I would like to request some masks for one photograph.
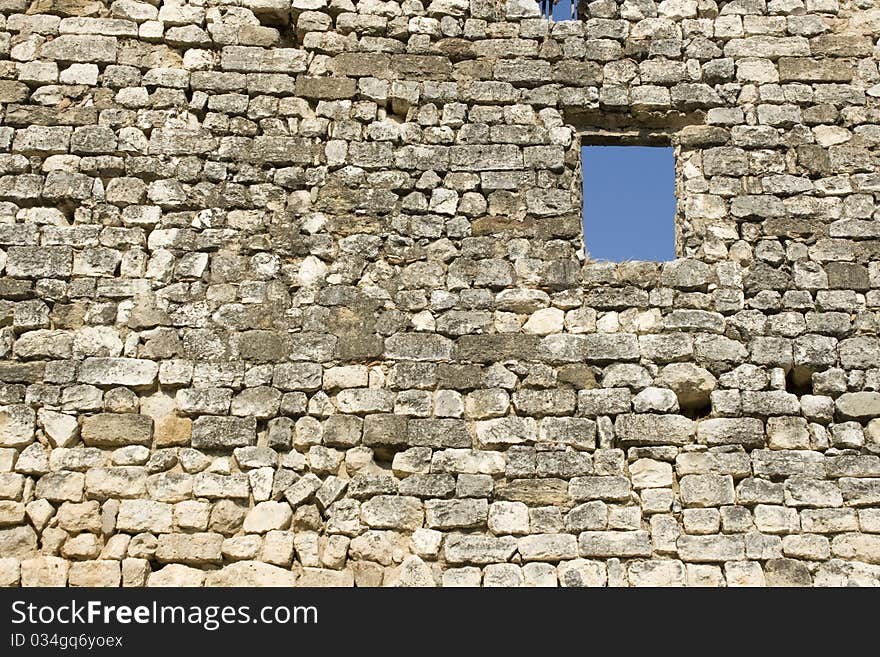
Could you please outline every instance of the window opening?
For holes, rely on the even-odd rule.
[[[577,20],[577,10],[578,0],[539,0],[541,15],[555,21],[573,20]]]
[[[588,260],[624,261],[629,260],[666,261],[675,259],[675,165],[673,148],[668,146],[629,146],[586,145],[582,147],[583,208],[585,248]]]

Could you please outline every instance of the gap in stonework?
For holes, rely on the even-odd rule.
[[[585,248],[588,260],[599,260],[619,262],[634,260],[662,262],[675,259],[675,223],[676,211],[674,150],[671,146],[639,145],[584,145],[582,150],[583,217]]]

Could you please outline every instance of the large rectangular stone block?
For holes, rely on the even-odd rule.
[[[700,475],[684,475],[679,482],[682,501],[686,506],[697,507],[709,507],[733,504],[735,498],[733,482],[733,478],[729,475],[704,474]]]
[[[222,563],[222,555],[221,548],[224,539],[223,535],[216,533],[198,532],[193,534],[162,534],[159,538],[155,556],[160,563],[178,563],[196,565]]]
[[[301,75],[297,78],[296,87],[296,94],[301,97],[322,100],[339,100],[353,97],[356,92],[356,81],[351,78],[333,76],[329,77],[322,77]]]
[[[19,278],[65,278],[69,276],[72,270],[73,252],[69,246],[12,246],[7,250],[6,272],[8,276]]]
[[[169,533],[173,530],[172,505],[150,500],[123,500],[120,504],[116,522],[116,530],[135,534],[143,532],[150,532],[156,534]]]
[[[778,62],[780,82],[847,82],[852,80],[855,70],[852,62],[844,59],[836,59],[830,58],[818,59],[803,57],[781,57]]]
[[[145,415],[129,413],[120,414],[112,413],[101,413],[84,418],[81,430],[82,439],[86,445],[100,447],[118,447],[126,445],[150,445],[153,437],[153,419]]]
[[[422,446],[438,448],[470,448],[474,442],[466,423],[462,420],[437,418],[439,419],[411,419],[407,424],[407,434],[406,443],[411,446]]]
[[[220,499],[224,498],[237,499],[248,499],[250,489],[248,476],[243,473],[234,473],[230,475],[208,472],[202,472],[195,475],[193,486],[193,496],[211,499]]]
[[[618,557],[627,558],[652,556],[652,547],[648,532],[641,530],[634,531],[586,531],[581,533],[578,538],[579,553],[583,557]]]
[[[639,346],[637,336],[620,332],[619,334],[593,334],[585,336],[583,349],[585,359],[590,362],[603,363],[638,360],[639,356]]]
[[[469,145],[453,146],[449,149],[450,167],[453,170],[482,171],[487,170],[495,170],[518,169],[523,167],[523,157],[520,148],[515,145],[509,144],[490,145],[480,144],[476,145]]]
[[[764,425],[761,420],[753,418],[712,418],[699,421],[697,425],[697,441],[710,446],[726,445],[733,444],[751,448],[764,446]]]
[[[378,495],[361,504],[361,518],[366,525],[373,528],[412,531],[422,526],[424,518],[424,514],[421,501],[417,498],[409,496]]]
[[[252,417],[200,416],[194,420],[192,428],[192,446],[198,449],[228,449],[256,444],[256,419]]]
[[[534,443],[538,436],[538,429],[536,421],[530,417],[509,416],[500,418],[476,422],[476,437],[478,447],[492,449],[505,446],[529,443]]]
[[[623,476],[605,475],[589,476],[575,477],[570,480],[568,491],[569,497],[573,500],[578,502],[588,500],[628,501],[630,497],[631,483],[629,479]]]
[[[147,473],[146,468],[139,466],[117,466],[113,467],[91,467],[86,471],[85,480],[85,488],[89,498],[101,500],[112,498],[137,498],[146,494],[146,487]]]
[[[567,481],[557,478],[526,479],[512,479],[505,484],[498,484],[495,488],[495,495],[496,499],[519,502],[534,506],[555,505],[565,504],[569,498],[568,491],[569,487]]]
[[[11,448],[22,448],[32,443],[34,438],[36,415],[30,407],[24,404],[10,404],[0,406],[0,447]]]
[[[682,535],[677,542],[677,548],[680,556],[685,562],[707,563],[740,560],[745,558],[745,542],[743,536],[725,535],[714,535],[702,536]]]
[[[426,500],[425,505],[425,518],[426,526],[433,529],[444,530],[462,528],[475,528],[485,526],[488,518],[488,502],[484,499],[454,499],[452,500]]]
[[[254,138],[250,151],[250,159],[255,162],[276,165],[307,165],[313,162],[315,155],[315,147],[310,139],[280,135],[258,136]]]
[[[446,537],[444,548],[444,554],[447,561],[452,564],[486,564],[508,561],[515,553],[517,546],[517,540],[511,536],[495,537],[476,534],[472,535],[454,535]]]
[[[307,51],[290,48],[264,48],[240,46],[225,46],[221,52],[221,66],[222,70],[263,73],[300,73],[306,70],[307,62]]]
[[[645,413],[643,414],[629,414],[619,415],[615,421],[615,432],[623,445],[685,445],[693,442],[696,429],[696,423],[688,418],[680,415],[666,415]]]
[[[520,537],[517,542],[518,552],[524,561],[539,561],[556,562],[564,560],[578,558],[578,543],[576,537],[571,534],[561,534],[547,533]]]
[[[91,357],[84,359],[80,365],[77,378],[78,382],[102,386],[124,386],[136,389],[150,387],[155,383],[158,373],[159,367],[157,363],[149,360],[130,358]]]
[[[117,50],[117,39],[110,36],[82,35],[61,35],[43,44],[40,50],[40,54],[44,59],[75,63],[105,63],[112,64],[116,62]]]
[[[400,333],[388,337],[385,341],[385,357],[394,360],[439,361],[446,361],[452,358],[453,342],[447,338],[437,335]]]

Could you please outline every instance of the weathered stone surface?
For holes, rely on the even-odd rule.
[[[201,532],[187,535],[181,534],[164,534],[159,537],[155,555],[157,560],[162,563],[202,564],[211,563],[218,563],[222,561],[221,549],[223,538],[221,534]]]
[[[624,558],[650,556],[652,552],[649,535],[646,531],[589,531],[583,532],[579,535],[578,542],[580,555],[584,557],[626,557]]]
[[[117,514],[116,525],[117,530],[134,534],[142,532],[150,532],[156,534],[172,532],[172,506],[168,504],[146,500],[122,500]]]
[[[249,480],[246,475],[239,473],[228,475],[207,472],[196,475],[193,482],[193,494],[198,497],[217,498],[246,499],[249,494]]]
[[[671,486],[673,478],[671,464],[645,458],[637,460],[629,466],[629,469],[633,487],[637,489],[646,488],[654,488]]]
[[[570,20],[546,20],[535,0],[397,2],[245,0],[236,6],[209,3],[66,0],[7,0],[1,20],[0,145],[0,585],[605,586],[683,585],[742,586],[878,585],[877,538],[880,534],[880,309],[877,38],[880,14],[869,1],[789,0],[581,2]],[[580,144],[653,145],[662,140],[675,145],[675,250],[658,261],[608,262],[591,253],[590,221],[584,233],[582,186],[594,172]],[[639,196],[643,182],[622,173],[620,183]]]
[[[222,49],[220,66],[224,70],[264,73],[298,73],[306,70],[307,52],[290,48],[278,48],[266,49],[253,47],[235,46],[227,46]]]
[[[273,371],[272,385],[283,390],[297,390],[310,391],[320,389],[322,381],[322,369],[318,364],[302,362],[277,365]]]
[[[822,478],[825,471],[823,458],[821,454],[805,450],[756,450],[751,453],[753,473],[757,476],[769,477],[786,477],[799,475]]]
[[[600,587],[607,584],[607,568],[603,562],[583,559],[579,558],[561,563],[558,567],[558,574],[560,586],[565,587]]]
[[[23,559],[21,563],[21,587],[62,587],[67,585],[70,566],[68,561],[56,556],[42,556],[29,559]]]
[[[369,527],[408,530],[412,531],[422,526],[424,515],[421,502],[417,498],[404,496],[398,496],[378,495],[361,505],[361,518]]]
[[[80,502],[83,496],[84,489],[87,485],[86,476],[79,472],[57,471],[43,475],[37,482],[36,491],[37,496],[53,502]],[[88,471],[88,475],[96,476],[96,468]]]
[[[717,535],[713,536],[681,536],[677,542],[677,547],[680,557],[686,561],[699,563],[704,562],[722,562],[743,559],[745,555],[745,545],[743,537],[737,536]]]
[[[294,573],[280,567],[257,561],[239,561],[207,574],[206,586],[237,587],[290,587],[296,585],[296,577]]]
[[[605,475],[599,476],[575,477],[570,480],[568,490],[569,497],[577,501],[595,499],[621,501],[628,499],[630,495],[631,482],[626,477]]]
[[[77,435],[80,429],[76,418],[70,415],[44,409],[41,409],[37,415],[37,419],[42,428],[53,447],[69,447],[76,441]]]
[[[555,562],[567,559],[575,559],[578,555],[578,543],[574,535],[568,534],[535,534],[518,539],[518,552],[525,561],[542,561]]]
[[[243,526],[244,530],[249,533],[264,533],[273,530],[283,530],[289,527],[292,516],[291,506],[285,502],[264,501],[257,504],[248,513]]]
[[[696,408],[705,407],[709,401],[709,396],[716,385],[716,379],[709,371],[690,363],[673,363],[664,367],[659,378],[663,384],[673,390],[677,396],[680,408]]]
[[[466,499],[462,500],[428,500],[425,504],[425,524],[430,528],[442,530],[446,529],[467,528],[485,526],[488,516],[488,501],[480,499]]]
[[[646,414],[628,414],[620,415],[615,422],[615,430],[622,443],[626,445],[682,445],[692,442],[696,429],[696,424],[691,420],[685,417],[677,415]]]
[[[85,445],[100,447],[118,447],[126,445],[143,445],[148,446],[152,443],[153,433],[153,420],[149,416],[128,413],[124,414],[103,413],[86,417],[83,421],[81,429],[81,436]]]
[[[411,555],[405,559],[401,564],[399,578],[397,586],[402,587],[435,587],[437,586],[430,568],[421,558],[415,555]]]
[[[206,572],[199,569],[184,565],[175,563],[163,567],[150,573],[147,579],[147,586],[152,587],[198,587],[202,586],[206,578]]]
[[[463,448],[470,447],[473,443],[467,424],[460,420],[448,419],[415,419],[407,422],[406,444],[412,446],[425,446],[435,448]]]
[[[340,571],[317,568],[304,568],[300,577],[297,582],[297,586],[304,587],[350,587],[354,586],[354,580],[353,573],[348,570]]]
[[[832,539],[832,555],[839,557],[859,561],[872,564],[880,564],[880,537],[875,535],[861,534],[842,534]]]
[[[122,575],[120,562],[115,560],[94,560],[71,563],[68,575],[68,584],[73,587],[116,587],[120,585]]]
[[[835,402],[837,414],[844,420],[868,420],[880,416],[880,393],[876,392],[857,392],[853,393],[846,393],[840,396]]]
[[[651,561],[633,561],[628,566],[628,577],[631,585],[638,587],[642,586],[653,587],[667,587],[684,586],[686,581],[685,565],[681,561],[675,560],[655,560]]]
[[[504,446],[534,442],[537,438],[537,424],[533,418],[520,418],[511,416],[494,420],[488,420],[477,423],[476,432],[477,443],[480,448],[492,449]]]
[[[224,449],[254,445],[256,441],[256,421],[254,417],[243,418],[216,416],[202,416],[193,421],[192,432],[192,444],[193,448],[214,449]]]
[[[104,386],[112,386],[117,385],[135,388],[144,388],[154,385],[158,372],[158,363],[147,360],[128,358],[86,358],[80,365],[78,373],[78,380],[83,383]]]
[[[36,555],[37,549],[37,536],[32,527],[25,525],[8,528],[0,528],[0,548],[2,548],[2,554],[7,558],[27,559]]]
[[[444,556],[449,563],[456,564],[483,564],[507,561],[512,557],[517,547],[516,539],[507,536],[495,537],[476,535],[459,535],[453,534],[446,539],[444,549]]]
[[[702,507],[719,506],[733,503],[735,498],[733,482],[733,478],[729,475],[722,475],[706,474],[704,475],[685,475],[679,482],[682,501],[685,505]]]
[[[415,360],[449,360],[452,352],[452,342],[448,339],[441,336],[406,334],[397,334],[385,340],[385,356],[390,359]]]
[[[0,446],[8,448],[24,447],[30,444],[34,439],[35,415],[32,409],[22,404],[0,406]]]
[[[504,485],[499,485],[495,490],[496,498],[502,500],[520,502],[531,505],[561,505],[568,499],[568,484],[563,480],[556,478],[543,478],[541,479],[515,479]]]
[[[764,425],[760,420],[752,418],[713,418],[700,421],[697,425],[697,441],[710,446],[727,445],[742,445],[746,447],[760,447],[764,445]]]
[[[0,558],[0,587],[8,588],[20,585],[20,560],[11,556],[6,558]]]

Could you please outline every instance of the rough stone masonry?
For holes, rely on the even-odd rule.
[[[872,0],[599,0],[581,5],[578,21],[547,22],[533,0],[114,0],[0,0],[0,584],[30,586],[298,585],[325,586],[880,585],[880,98],[880,4]],[[579,144],[658,142],[676,147],[677,261],[593,263],[583,249]]]

